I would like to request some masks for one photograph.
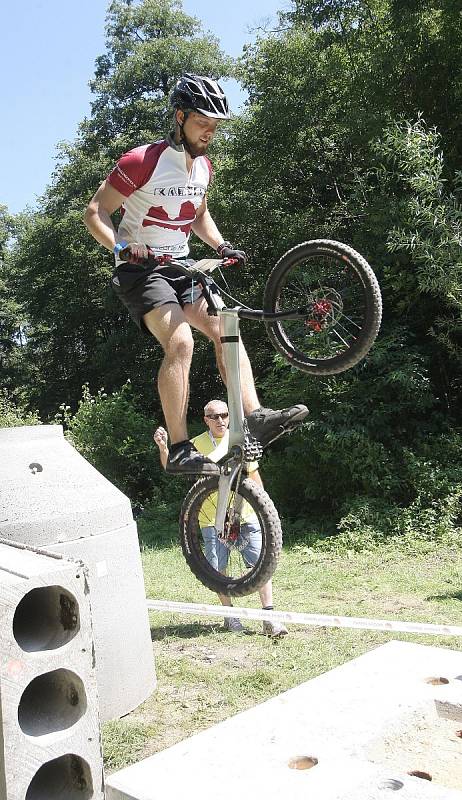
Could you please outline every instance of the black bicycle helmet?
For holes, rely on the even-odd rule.
[[[195,111],[209,117],[219,119],[229,119],[230,115],[227,99],[219,84],[212,78],[194,75],[185,73],[177,82],[171,97],[171,103],[174,108],[178,108],[184,111]]]

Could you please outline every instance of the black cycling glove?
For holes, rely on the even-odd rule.
[[[224,241],[218,246],[216,250],[220,258],[227,259],[236,259],[240,265],[245,265],[247,258],[246,253],[242,250],[235,249],[231,243],[227,241]]]
[[[149,256],[149,249],[146,245],[139,243],[129,243],[125,241],[121,241],[115,245],[114,250],[115,255],[125,262],[137,265],[145,265]]]

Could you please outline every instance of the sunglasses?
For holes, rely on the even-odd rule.
[[[211,414],[207,415],[206,414],[207,418],[217,421],[220,417],[222,419],[226,419],[230,416],[228,412],[224,412],[224,413]]]

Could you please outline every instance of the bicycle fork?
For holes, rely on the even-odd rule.
[[[220,337],[222,345],[227,384],[229,419],[229,449],[232,455],[226,462],[220,475],[218,488],[217,507],[215,525],[218,537],[223,537],[232,486],[243,466],[244,424],[244,414],[242,400],[240,373],[239,347],[240,341],[238,308],[217,310],[220,320]],[[235,495],[234,509],[238,514],[243,500]]]

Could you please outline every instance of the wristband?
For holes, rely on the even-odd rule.
[[[216,252],[220,255],[221,255],[221,252],[225,247],[233,249],[233,245],[228,241],[224,241],[216,248]]]
[[[113,253],[117,256],[118,256],[121,250],[128,246],[128,241],[127,243],[124,239],[120,242],[116,243],[116,244],[113,249]]]

